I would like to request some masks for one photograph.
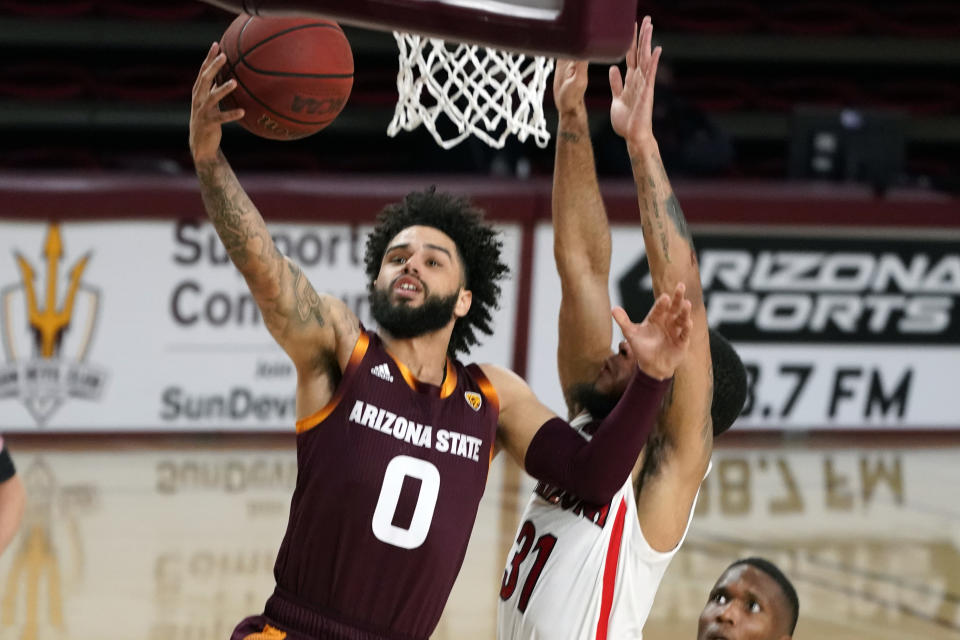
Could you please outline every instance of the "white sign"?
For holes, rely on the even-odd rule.
[[[291,362],[271,338],[243,278],[232,265],[212,226],[205,224],[172,221],[71,223],[53,227],[40,223],[3,223],[0,235],[0,338],[4,353],[0,365],[0,430],[7,432],[41,430],[288,430],[295,424],[295,374]],[[376,327],[369,310],[363,255],[368,226],[270,224],[277,247],[302,267],[316,289],[343,299],[369,329]],[[470,360],[512,365],[515,318],[516,279],[502,283],[501,309],[494,315],[495,334],[485,338]],[[519,264],[519,227],[503,225],[503,258],[515,275]]]
[[[899,230],[895,237],[819,235],[768,229],[760,233],[733,232],[695,235],[709,323],[734,343],[748,371],[748,399],[737,428],[777,429],[956,428],[960,405],[953,372],[960,359],[960,240],[946,233],[915,239]],[[557,325],[559,283],[552,251],[552,228],[544,223],[536,230],[530,339],[529,378],[534,391],[556,411],[566,413],[556,371]],[[611,303],[624,306],[636,321],[642,318],[653,299],[640,226],[617,226],[612,229]]]

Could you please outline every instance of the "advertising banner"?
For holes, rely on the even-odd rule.
[[[709,324],[734,343],[748,371],[748,398],[737,427],[786,429],[883,428],[910,429],[955,428],[960,410],[960,398],[952,375],[960,358],[960,234],[953,230],[910,234],[901,230],[857,230],[848,234],[778,228],[732,229],[694,233]],[[530,344],[531,378],[534,389],[558,411],[565,410],[558,385],[555,362],[559,280],[552,253],[552,228],[543,224],[537,229]],[[652,301],[651,283],[640,226],[615,226],[612,235],[611,303],[623,306],[635,321],[642,320]]]
[[[273,341],[242,276],[231,263],[212,226],[198,221],[3,223],[0,245],[0,431],[69,430],[292,430],[295,420],[295,373],[289,358]],[[300,265],[316,290],[342,299],[369,329],[376,326],[370,314],[363,257],[368,227],[345,225],[270,224],[270,230],[280,251]],[[516,279],[503,282],[501,307],[494,317],[495,334],[486,338],[470,359],[512,365],[515,319]],[[519,262],[519,226],[503,225],[504,260],[516,274]]]

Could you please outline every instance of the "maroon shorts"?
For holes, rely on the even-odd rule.
[[[304,606],[285,594],[278,588],[267,601],[264,614],[246,618],[235,628],[230,640],[427,640],[398,634],[381,634],[362,629],[335,619]]]
[[[263,614],[246,618],[236,627],[231,636],[231,640],[349,640],[370,637],[366,634],[348,628],[332,629],[319,635],[307,635],[294,631],[290,631],[280,627]]]
[[[231,636],[231,640],[313,640],[305,636],[300,635],[290,632],[281,630],[270,624],[270,621],[263,615],[246,617],[234,630]]]

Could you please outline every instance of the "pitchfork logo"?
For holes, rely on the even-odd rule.
[[[14,257],[21,279],[19,283],[4,285],[0,291],[0,326],[6,361],[0,364],[0,399],[20,398],[39,426],[45,425],[56,410],[67,400],[73,398],[95,400],[100,397],[106,378],[104,370],[86,362],[98,315],[100,291],[85,284],[83,276],[92,254],[88,253],[69,266],[63,293],[59,280],[64,251],[59,225],[51,224],[41,252],[46,262],[45,280],[40,285],[38,271],[27,257],[17,251]]]

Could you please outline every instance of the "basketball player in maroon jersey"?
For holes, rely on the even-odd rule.
[[[643,323],[631,324],[622,308],[614,312],[637,363],[622,399],[588,444],[538,401],[524,381],[508,370],[492,365],[462,365],[453,357],[477,342],[475,329],[489,334],[490,309],[497,304],[499,278],[505,274],[496,234],[466,202],[428,189],[385,209],[368,241],[365,262],[370,281],[372,308],[383,336],[366,330],[341,300],[317,293],[298,266],[279,253],[259,212],[246,195],[220,149],[221,124],[242,118],[242,110],[219,111],[218,103],[234,89],[234,80],[217,86],[215,78],[225,59],[213,44],[194,83],[189,139],[204,205],[235,266],[242,272],[271,333],[296,367],[298,477],[287,530],[274,568],[277,586],[262,615],[244,620],[232,638],[425,640],[434,630],[460,567],[492,457],[503,447],[535,477],[599,503],[609,500],[631,468],[650,430],[673,371],[685,356],[691,328],[690,307],[682,285],[660,297]]]

